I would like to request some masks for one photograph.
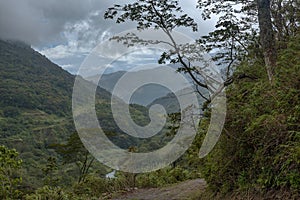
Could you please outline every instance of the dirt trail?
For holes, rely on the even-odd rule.
[[[194,180],[190,180],[176,184],[161,188],[139,189],[133,191],[122,195],[118,197],[113,199],[114,200],[190,200],[194,198],[198,195],[205,189],[206,185],[205,181],[202,179],[196,179]]]

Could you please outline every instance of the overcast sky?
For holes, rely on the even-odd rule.
[[[135,27],[133,23],[119,24],[115,24],[113,20],[103,20],[103,14],[106,9],[116,3],[122,4],[131,2],[134,0],[117,0],[113,1],[109,0],[48,0],[44,1],[38,0],[0,0],[0,39],[11,39],[24,41],[30,44],[37,50],[48,57],[48,58],[73,74],[77,73],[78,68],[84,59],[91,51],[95,47],[100,43],[109,38],[115,34]],[[196,37],[205,34],[214,27],[213,21],[202,22],[200,15],[200,11],[196,9],[196,0],[181,0],[181,5],[186,13],[193,17],[198,22],[199,30],[198,34],[190,31],[179,30],[192,37]]]

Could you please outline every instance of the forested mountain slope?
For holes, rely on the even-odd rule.
[[[57,157],[53,149],[48,148],[51,144],[64,142],[75,130],[72,120],[71,107],[72,90],[75,78],[76,77],[51,62],[44,56],[35,51],[29,46],[21,42],[9,41],[0,41],[0,91],[1,95],[0,104],[0,125],[1,143],[10,147],[16,148],[24,162],[23,179],[23,183],[29,187],[35,187],[41,184],[43,176],[42,168],[47,162],[48,157],[52,156]]]
[[[69,99],[71,98],[73,82],[74,82],[74,76],[51,62],[44,56],[35,51],[29,46],[20,42],[14,42],[0,41],[0,58],[1,94],[0,107],[12,106],[17,108],[32,109],[40,109],[50,114],[53,113],[62,116],[70,114],[70,104]]]
[[[45,177],[43,170],[49,163],[49,158],[53,158],[59,163],[63,164],[62,158],[57,153],[54,148],[57,144],[66,143],[71,135],[77,134],[74,126],[71,107],[73,86],[75,77],[47,59],[46,57],[35,51],[29,46],[21,42],[0,40],[0,91],[1,95],[0,104],[0,144],[16,149],[24,163],[22,173],[24,187],[31,187],[35,188],[41,186]],[[146,145],[146,140],[140,140],[127,135],[118,128],[113,118],[111,110],[111,94],[105,90],[98,87],[96,94],[96,110],[99,123],[111,141],[120,147],[126,149],[133,147],[146,151],[157,148],[171,138],[163,135],[154,136],[152,143]],[[148,116],[148,112],[145,107],[136,105],[130,105],[130,112],[134,120],[141,125],[149,123]],[[64,182],[70,182],[77,176],[73,169],[65,169],[75,174],[69,176],[65,175]],[[87,87],[92,83],[86,82]],[[62,169],[60,173],[65,173]]]

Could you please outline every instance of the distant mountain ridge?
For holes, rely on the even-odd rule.
[[[160,104],[166,109],[167,113],[175,113],[180,111],[179,103],[176,96],[185,95],[187,88],[183,88],[177,91],[176,90],[176,95],[168,89],[162,86],[155,84],[149,84],[143,86],[138,89],[132,94],[130,103],[144,106],[148,108],[155,104]],[[103,88],[112,93],[114,89],[116,84],[120,79],[120,78],[126,74],[132,77],[138,77],[139,73],[147,73],[153,70],[159,70],[159,68],[154,68],[152,69],[145,69],[138,71],[126,72],[128,71],[119,71],[107,74],[103,74],[99,81],[99,75],[94,76],[86,78],[87,79]],[[195,92],[198,97],[200,104],[202,104],[204,100],[200,95]],[[192,84],[192,80],[189,76],[185,75],[188,81]],[[207,91],[201,89],[203,94],[207,95]],[[169,65],[176,69],[179,67],[176,65]],[[193,85],[192,86],[196,92],[196,87]],[[126,86],[124,86],[124,90],[126,90]]]
[[[167,88],[158,84],[147,84],[138,88],[132,95],[130,103],[145,106],[147,106],[157,99],[167,96],[172,91]],[[86,79],[93,82],[93,83],[97,84],[101,87],[112,93],[114,89],[116,84],[120,79],[120,78],[126,74],[126,76],[135,77],[139,78],[140,73],[141,74],[146,74],[155,71],[159,74],[159,70],[164,66],[154,68],[150,69],[143,69],[139,71],[119,71],[107,74],[103,74],[99,81],[99,75],[88,77]],[[167,65],[175,70],[177,70],[178,66],[176,65]],[[187,75],[186,77],[191,83],[192,81]],[[124,85],[124,90],[126,90],[126,85]],[[164,77],[167,78],[173,78],[171,77]]]

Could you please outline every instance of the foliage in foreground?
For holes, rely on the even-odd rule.
[[[235,73],[246,73],[256,78],[254,80],[246,79],[241,80],[230,86],[227,92],[228,102],[228,108],[227,119],[224,131],[215,149],[203,162],[201,171],[209,185],[211,189],[215,192],[227,193],[231,191],[254,189],[260,192],[275,191],[288,191],[290,195],[299,195],[300,187],[300,105],[300,43],[299,45],[300,35],[290,40],[288,48],[280,52],[276,72],[275,84],[272,87],[268,82],[262,67],[263,62],[257,58],[253,60],[252,64],[246,63],[242,64]]]

